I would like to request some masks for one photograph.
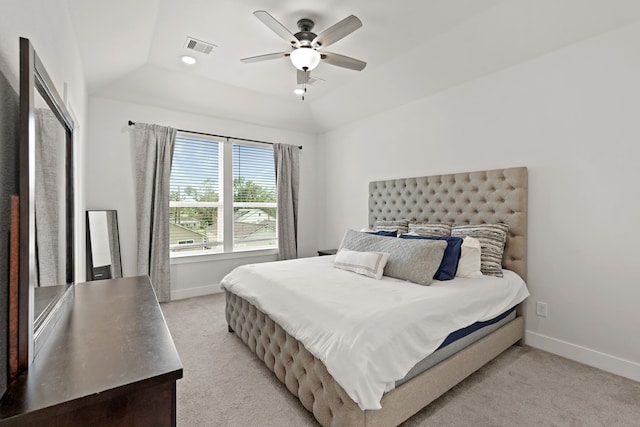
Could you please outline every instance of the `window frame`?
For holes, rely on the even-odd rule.
[[[211,250],[175,251],[170,251],[170,260],[178,264],[213,259],[225,259],[243,257],[250,257],[270,255],[276,255],[279,250],[279,245],[277,227],[277,212],[276,219],[275,237],[269,241],[275,240],[275,246],[251,247],[236,248],[234,245],[235,241],[234,230],[234,208],[268,207],[277,209],[277,202],[234,202],[233,148],[234,144],[265,148],[266,144],[243,141],[235,142],[229,139],[184,131],[178,131],[177,137],[182,137],[214,142],[218,144],[219,165],[220,193],[218,202],[195,202],[199,204],[218,208],[219,215],[222,219],[222,251],[215,252]],[[193,201],[169,201],[169,207],[183,207],[194,204]],[[231,203],[225,203],[227,196]]]

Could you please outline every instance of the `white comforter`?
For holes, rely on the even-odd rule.
[[[457,278],[453,281],[441,282],[435,281],[428,287],[387,277],[377,280],[333,267],[334,255],[285,261],[241,266],[230,273],[220,282],[223,288],[247,300],[279,324],[289,334],[304,344],[310,352],[324,363],[328,371],[362,410],[381,408],[380,401],[384,392],[393,388],[395,381],[402,379],[416,363],[434,351],[450,333],[478,321],[489,320],[525,299],[529,294],[524,283],[517,274],[504,269],[504,278],[486,277],[475,279]]]

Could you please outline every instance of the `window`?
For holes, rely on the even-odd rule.
[[[277,248],[276,222],[277,212],[274,159],[272,146],[252,145],[248,143],[233,143],[178,131],[175,144],[170,182],[170,249],[173,254],[177,252],[192,254],[230,252],[271,248]]]

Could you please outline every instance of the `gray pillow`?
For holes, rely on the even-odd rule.
[[[447,243],[442,240],[429,240],[397,239],[348,230],[340,245],[340,249],[364,252],[380,252],[389,253],[389,258],[384,269],[384,275],[424,285],[429,285],[441,262]]]

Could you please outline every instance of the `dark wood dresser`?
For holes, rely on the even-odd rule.
[[[174,426],[176,422],[176,382],[183,374],[181,362],[148,278],[141,277],[105,280],[76,284],[73,306],[60,320],[26,373],[22,374],[10,385],[0,401],[0,425],[23,426],[47,425],[54,426]]]

